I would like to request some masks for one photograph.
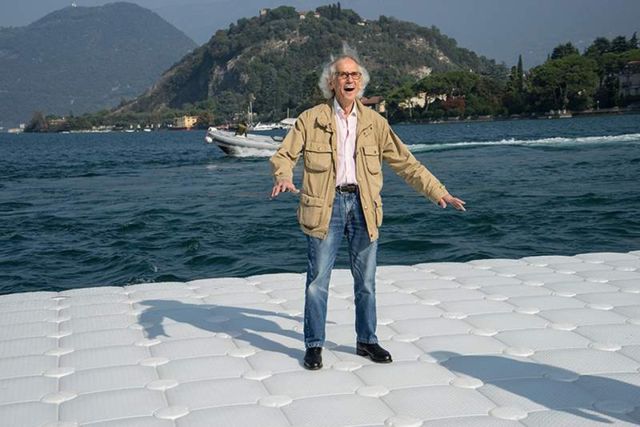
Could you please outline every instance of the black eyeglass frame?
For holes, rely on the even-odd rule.
[[[359,81],[362,77],[362,73],[358,71],[350,72],[346,72],[342,71],[340,72],[334,72],[334,77],[335,77],[341,80],[346,80],[350,77],[355,81]]]

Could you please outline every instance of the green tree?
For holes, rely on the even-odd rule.
[[[522,57],[520,54],[519,56],[517,65],[512,67],[502,101],[505,108],[509,114],[521,114],[526,111],[526,98]]]
[[[630,50],[633,50],[638,48],[638,41],[637,34],[638,33],[634,32],[628,43],[628,46]]]
[[[591,107],[598,84],[597,63],[592,59],[577,55],[571,55],[560,59],[551,60],[531,70],[531,94],[532,108],[536,111],[563,110],[568,108],[574,110],[581,110]]]
[[[214,124],[214,117],[212,113],[208,111],[204,111],[197,115],[199,116],[198,117],[196,127],[200,129],[206,129]]]
[[[593,42],[586,50],[585,53],[586,56],[594,57],[598,57],[606,53],[611,51],[611,42],[607,38],[603,37],[597,37]]]
[[[607,75],[603,79],[596,92],[594,97],[599,108],[609,108],[614,107],[620,104],[619,78],[615,75]]]
[[[236,115],[240,112],[246,111],[246,105],[244,97],[239,93],[232,91],[224,91],[218,96],[216,104],[216,109],[214,112],[215,116],[222,122],[232,122],[236,120]]]
[[[74,116],[68,118],[67,123],[68,130],[86,130],[91,129],[93,125],[88,116]]]
[[[625,36],[617,36],[612,40],[611,47],[611,51],[617,53],[622,53],[628,50],[629,50],[629,44],[627,41]]]
[[[414,96],[416,89],[410,84],[406,84],[392,90],[385,98],[388,104],[387,109],[389,118],[395,121],[400,121],[407,120],[412,112],[408,111],[406,112],[398,105],[405,100]]]
[[[432,106],[426,105],[422,115],[434,119],[436,115],[440,115],[439,109],[447,116],[465,116],[494,115],[502,113],[502,99],[504,90],[496,80],[467,71],[452,71],[444,73],[433,74],[421,80],[412,87],[412,93],[423,92],[432,97],[446,95],[447,100]],[[406,91],[401,95],[406,95]]]
[[[573,55],[579,54],[578,50],[571,42],[567,42],[567,43],[556,46],[553,51],[551,55],[552,60],[560,59],[568,56]]]
[[[268,20],[284,20],[293,18],[294,19],[299,19],[298,13],[294,7],[286,6],[281,6],[276,8],[269,11],[267,15]]]
[[[40,132],[48,132],[48,123],[44,116],[42,112],[38,111],[33,113],[32,117],[25,127],[24,132],[31,132],[35,133]]]
[[[520,93],[522,93],[524,89],[524,74],[522,56],[523,55],[519,55],[518,60],[516,71],[517,75],[516,76],[516,90]]]

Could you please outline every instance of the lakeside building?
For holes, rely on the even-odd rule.
[[[447,101],[449,95],[445,94],[434,94],[432,95],[427,95],[426,99],[427,105],[429,105],[433,103],[437,100],[439,100],[443,102]]]
[[[627,63],[619,75],[620,87],[620,95],[623,97],[635,97],[640,96],[640,61],[632,61]]]
[[[9,128],[6,133],[10,133],[14,134],[19,133],[23,133],[25,129],[26,125],[25,123],[21,123],[18,128]]]
[[[419,107],[423,109],[434,103],[435,101],[439,100],[445,103],[457,102],[464,97],[452,97],[446,94],[429,94],[426,92],[419,92],[418,94],[410,98],[408,98],[398,103],[398,107],[403,110],[412,110]]]
[[[185,129],[191,129],[197,123],[198,117],[196,116],[181,116],[174,119],[174,128]]]
[[[386,111],[386,102],[382,96],[373,96],[368,98],[362,96],[361,101],[363,105],[368,107],[381,114],[384,114]]]
[[[48,126],[53,127],[60,127],[64,126],[67,122],[67,119],[64,117],[60,117],[62,118],[56,118],[48,119],[47,122]]]
[[[428,94],[425,92],[421,92],[417,94],[417,95],[400,102],[398,105],[401,109],[407,109],[419,107],[424,108],[438,100],[445,102],[450,98],[447,94]]]
[[[417,95],[406,99],[397,104],[402,109],[410,109],[418,107],[424,108],[426,103],[426,92],[419,92]]]

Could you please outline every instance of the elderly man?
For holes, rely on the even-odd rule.
[[[393,170],[417,190],[443,208],[450,204],[458,210],[464,210],[465,202],[449,194],[445,188],[425,167],[420,164],[390,128],[385,119],[359,101],[369,80],[369,74],[354,54],[342,54],[326,65],[320,78],[319,85],[328,102],[312,108],[302,113],[271,160],[275,184],[272,190],[272,198],[283,192],[298,192],[292,180],[294,167],[300,154],[304,154],[304,173],[297,219],[308,240],[308,264],[305,295],[304,322],[305,368],[313,370],[322,368],[322,348],[324,344],[330,276],[343,235],[347,237],[351,270],[354,280],[356,353],[379,363],[388,363],[392,361],[391,355],[379,345],[376,330],[375,272],[378,232],[383,214],[380,193],[383,183],[381,162],[386,161]]]

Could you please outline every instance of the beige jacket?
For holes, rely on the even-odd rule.
[[[294,127],[288,134],[276,153],[270,160],[276,182],[287,180],[293,181],[293,170],[300,154],[304,152],[304,168],[302,188],[298,213],[298,220],[305,234],[324,239],[327,235],[335,195],[337,151],[337,130],[333,108],[333,99],[325,104],[321,104],[302,113],[298,118]],[[386,161],[391,168],[417,191],[437,202],[448,193],[443,184],[420,163],[415,158],[392,130],[386,120],[376,112],[362,105],[360,101],[355,101],[358,115],[355,153],[356,167],[356,176],[360,191],[360,199],[371,241],[378,239],[378,228],[382,224],[383,212],[380,192],[383,186],[382,161]]]

